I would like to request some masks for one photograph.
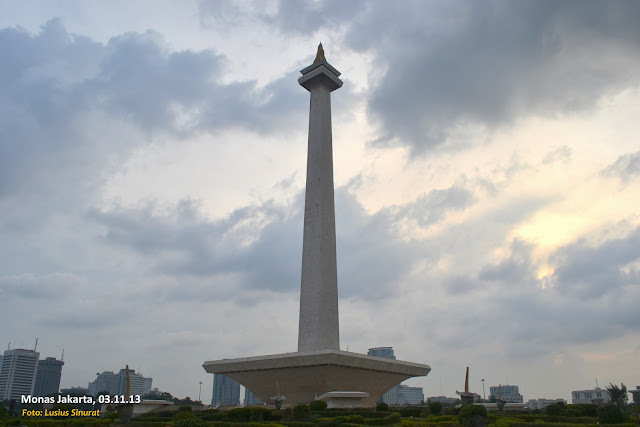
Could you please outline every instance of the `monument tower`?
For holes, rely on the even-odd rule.
[[[330,93],[342,86],[343,82],[337,77],[341,74],[326,61],[321,43],[313,64],[301,71],[302,75],[298,83],[310,92],[307,170],[305,201],[302,266],[299,324],[298,352],[325,349],[339,350],[339,330],[334,197],[332,139]]]
[[[313,64],[302,70],[298,83],[310,92],[308,148],[299,324],[298,352],[211,361],[204,362],[203,367],[209,373],[224,374],[242,384],[262,401],[267,402],[276,394],[285,395],[287,404],[309,403],[318,397],[337,400],[344,399],[364,405],[372,405],[385,392],[407,378],[428,375],[430,366],[343,351],[339,348],[339,332],[333,167],[330,93],[343,85],[338,71],[327,62],[321,43]]]

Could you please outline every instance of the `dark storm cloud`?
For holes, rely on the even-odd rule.
[[[625,183],[634,178],[640,175],[640,152],[634,152],[636,153],[625,154],[618,157],[615,162],[606,167],[602,172],[603,175],[616,177]]]
[[[640,5],[636,2],[528,2],[516,3],[494,2],[469,2],[451,29],[436,33],[419,18],[428,12],[406,14],[404,25],[375,32],[382,38],[378,55],[388,61],[389,68],[379,87],[373,92],[369,105],[369,111],[373,117],[381,120],[391,142],[395,137],[418,153],[445,144],[458,125],[477,124],[490,128],[512,124],[518,119],[532,115],[546,117],[582,111],[593,107],[600,98],[637,84],[640,74],[636,71],[640,62],[640,31],[636,23],[640,16]],[[350,30],[356,33],[362,31],[374,33],[366,24],[360,28],[356,25]],[[376,49],[377,38],[373,35],[367,48]],[[421,3],[417,8],[429,10],[429,3]],[[410,37],[408,27],[415,31]]]
[[[399,5],[393,2],[341,3],[322,1],[302,5],[292,1],[279,2],[276,15],[258,14],[266,22],[278,25],[279,31],[290,32],[309,31],[343,25],[345,29],[344,42],[350,49],[375,53],[372,75],[385,71],[377,86],[371,88],[368,109],[371,121],[380,125],[380,133],[373,143],[381,146],[398,144],[407,146],[417,153],[440,147],[453,147],[452,136],[459,129],[471,124],[489,130],[514,124],[520,119],[532,116],[553,117],[590,110],[602,98],[638,84],[640,77],[640,4],[632,0],[608,1],[530,1],[517,2],[489,1],[407,1]]]

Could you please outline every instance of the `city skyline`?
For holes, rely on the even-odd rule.
[[[386,2],[138,2],[0,1],[0,111],[0,295],[2,299],[0,343],[38,341],[42,355],[66,353],[60,388],[87,384],[102,367],[131,365],[151,377],[158,389],[196,400],[202,380],[202,401],[210,401],[213,377],[202,372],[201,361],[295,351],[302,248],[308,98],[296,82],[300,70],[311,62],[321,41],[328,61],[342,72],[344,87],[332,103],[338,283],[340,307],[340,348],[363,354],[375,346],[394,347],[398,359],[430,364],[431,374],[405,383],[423,388],[425,396],[452,395],[464,385],[464,367],[471,366],[470,390],[480,394],[483,384],[516,384],[524,398],[570,398],[571,391],[624,382],[631,390],[640,384],[636,363],[640,355],[640,250],[640,152],[637,144],[640,85],[640,5],[631,1],[476,3],[470,1]]]

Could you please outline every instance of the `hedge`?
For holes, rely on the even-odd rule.
[[[394,413],[383,418],[375,418],[365,419],[364,422],[365,425],[378,426],[385,425],[389,425],[401,422],[401,417],[399,413]]]

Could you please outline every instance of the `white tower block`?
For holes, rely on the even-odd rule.
[[[320,43],[317,56],[313,64],[301,71],[302,75],[298,80],[299,84],[310,92],[310,101],[307,170],[300,305],[298,348],[299,352],[327,349],[339,350],[339,329],[334,196],[331,113],[330,93],[342,86],[343,82],[338,78],[340,73],[327,62]]]

